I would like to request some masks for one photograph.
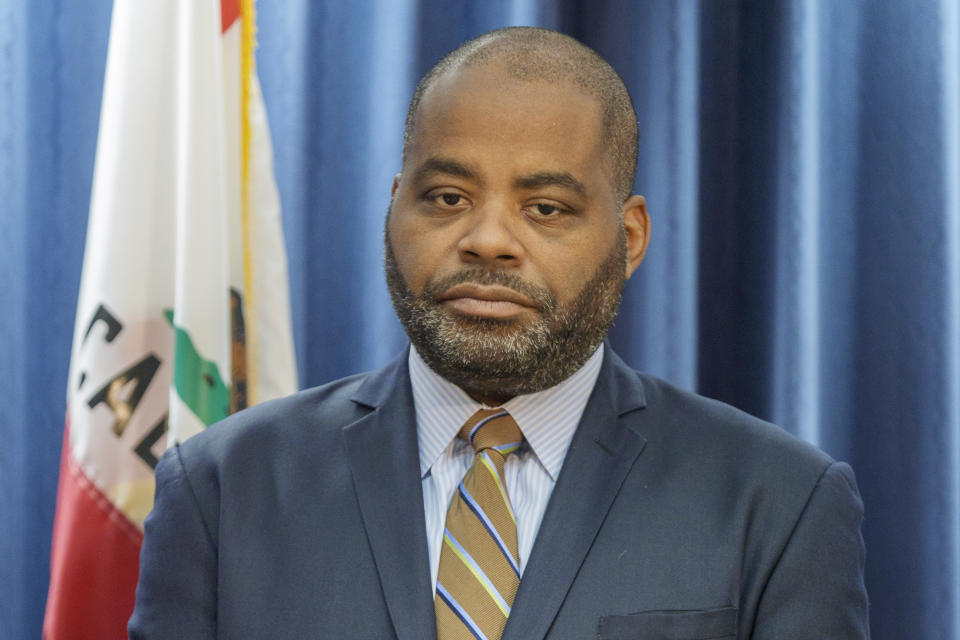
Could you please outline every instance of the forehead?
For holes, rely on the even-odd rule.
[[[567,165],[535,168],[577,170],[587,173],[603,164],[603,121],[600,103],[569,80],[533,81],[514,78],[502,68],[493,65],[455,69],[437,78],[425,93],[418,108],[410,141],[410,159],[414,162],[438,153],[446,155],[457,153],[482,157],[486,154],[507,154],[512,161]]]

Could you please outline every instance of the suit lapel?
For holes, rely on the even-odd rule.
[[[416,424],[405,353],[382,370],[370,375],[354,397],[354,401],[374,409],[369,415],[344,428],[345,444],[360,509],[380,579],[384,595],[397,636],[400,640],[419,640],[436,637],[421,487]]]
[[[532,640],[546,635],[627,474],[645,446],[645,439],[627,426],[632,412],[644,407],[642,386],[635,373],[614,354],[608,345],[605,350],[604,364],[573,440],[547,508],[526,568],[502,640]]]

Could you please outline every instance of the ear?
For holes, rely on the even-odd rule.
[[[391,200],[396,192],[398,188],[402,173],[397,173],[394,177],[391,190]]]
[[[632,195],[623,203],[622,212],[626,236],[627,252],[626,277],[629,278],[643,260],[649,243],[650,223],[649,216],[647,211],[645,197],[638,195]]]

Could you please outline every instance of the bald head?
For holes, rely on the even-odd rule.
[[[599,103],[603,119],[603,140],[613,184],[618,200],[623,203],[631,193],[637,160],[637,119],[630,97],[619,75],[594,51],[571,37],[549,30],[531,27],[511,27],[490,32],[465,43],[441,59],[420,81],[411,100],[406,119],[403,144],[403,154],[405,159],[413,136],[421,100],[439,78],[464,68],[488,65],[500,67],[509,78],[525,82],[570,82]]]

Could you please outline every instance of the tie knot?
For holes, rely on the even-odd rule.
[[[469,418],[459,432],[459,436],[471,444],[476,452],[488,449],[495,449],[504,456],[517,450],[522,443],[523,435],[517,424],[507,411],[501,408],[495,409],[479,410]]]

